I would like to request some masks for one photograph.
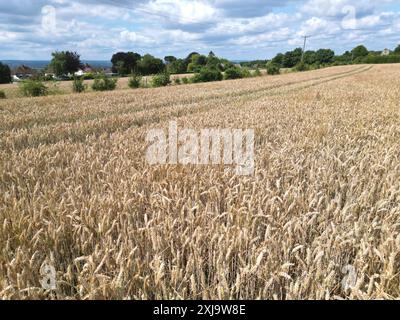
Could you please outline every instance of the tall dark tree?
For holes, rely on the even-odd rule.
[[[67,51],[63,51],[59,52],[57,51],[52,53],[52,60],[50,64],[53,70],[56,75],[61,75],[70,73],[71,74],[77,71],[81,68],[83,67],[80,59],[80,55],[78,53],[74,52]]]
[[[284,54],[280,53],[278,54],[272,59],[272,63],[276,65],[283,66],[283,64]]]
[[[138,63],[141,59],[141,55],[137,53],[131,52],[119,52],[115,54],[112,57],[111,61],[113,65],[113,69],[112,67],[113,72],[118,73],[121,75],[126,75],[137,71],[138,67]]]
[[[396,54],[400,54],[400,44],[395,48],[394,53]]]
[[[185,62],[188,64],[192,62],[192,60],[193,56],[197,55],[201,55],[197,52],[192,52],[186,57]]]
[[[179,74],[186,73],[187,67],[185,61],[182,59],[178,59],[172,62],[167,65],[167,69],[170,74]]]
[[[369,53],[368,49],[366,47],[362,45],[355,47],[352,51],[353,59],[362,58],[362,57],[366,57]]]
[[[283,58],[283,67],[287,68],[291,68],[295,66],[301,62],[302,53],[302,49],[300,48],[294,49],[296,50],[286,52]]]
[[[168,64],[170,64],[177,60],[177,58],[173,56],[166,56],[164,59],[164,61]]]
[[[333,62],[334,56],[335,56],[335,52],[333,50],[329,49],[319,49],[315,54],[316,62],[323,64],[327,64]]]
[[[11,71],[8,65],[4,64],[0,62],[0,84],[4,84],[12,82],[11,81]]]
[[[309,50],[304,53],[304,63],[311,65],[317,62],[317,58],[316,53],[317,52]]]
[[[138,64],[138,67],[141,74],[144,75],[156,74],[161,72],[165,70],[165,65],[161,59],[156,58],[149,54],[145,54],[142,58]]]

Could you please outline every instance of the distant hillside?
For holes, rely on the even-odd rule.
[[[19,66],[24,65],[34,69],[42,69],[46,67],[50,62],[51,61],[39,60],[1,60],[1,62],[8,65],[12,69],[16,68]],[[96,68],[107,68],[112,66],[111,62],[109,61],[98,61],[86,60],[82,60],[82,63],[86,63]]]

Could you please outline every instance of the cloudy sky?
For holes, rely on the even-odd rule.
[[[162,57],[169,55],[183,57],[192,51],[207,53],[212,50],[218,55],[233,59],[260,59],[270,58],[279,52],[288,50],[302,45],[302,36],[310,34],[309,49],[332,48],[340,53],[362,43],[372,50],[391,49],[400,43],[400,0],[198,0],[17,0],[0,0],[0,59],[48,60],[53,50],[77,50],[85,60],[108,60],[115,51],[134,51],[142,54],[147,53]]]

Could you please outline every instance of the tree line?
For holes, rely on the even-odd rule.
[[[321,49],[314,51],[309,50],[304,52],[301,48],[297,48],[291,51],[277,54],[272,60],[267,63],[270,67],[274,66],[280,68],[295,68],[299,70],[329,66],[353,64],[368,64],[391,63],[400,63],[400,45],[386,55],[382,55],[382,51],[370,51],[363,45],[359,45],[350,51],[346,51],[343,55],[336,55],[334,51],[330,49]]]
[[[112,71],[115,75],[124,76],[135,74],[143,76],[161,74],[161,73],[176,74],[194,73],[198,75],[203,74],[209,75],[213,72],[222,72],[233,78],[245,77],[249,74],[244,70],[240,70],[229,60],[218,57],[212,52],[207,55],[203,55],[197,52],[193,52],[183,59],[172,56],[167,56],[161,59],[148,54],[143,55],[133,52],[118,52],[111,57]],[[332,49],[320,49],[316,51],[309,50],[304,52],[300,47],[290,51],[278,54],[271,60],[261,60],[240,63],[242,67],[255,69],[260,68],[266,68],[269,74],[278,74],[281,68],[294,68],[298,71],[301,71],[328,66],[364,63],[400,63],[400,44],[387,55],[381,55],[380,51],[369,51],[365,46],[361,45],[341,55],[336,55]],[[57,51],[52,53],[52,59],[46,71],[59,76],[72,75],[84,67],[79,54],[72,51]],[[12,81],[10,68],[0,62],[0,83],[8,83]],[[48,80],[42,76],[41,80]]]

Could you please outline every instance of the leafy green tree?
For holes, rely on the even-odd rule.
[[[31,80],[27,80],[22,82],[21,81],[19,89],[23,96],[30,97],[46,96],[48,93],[48,88],[40,81]]]
[[[155,75],[152,79],[151,82],[152,87],[159,87],[168,86],[171,82],[170,78],[170,74],[166,72]]]
[[[177,58],[173,56],[166,56],[164,59],[164,61],[167,63],[165,64],[170,64],[177,60]]]
[[[142,80],[142,76],[134,73],[135,74],[132,74],[129,80],[128,85],[131,89],[136,89],[140,87],[141,85]]]
[[[242,70],[240,68],[236,67],[232,67],[225,70],[224,77],[225,80],[235,79],[239,79],[243,78]]]
[[[207,64],[207,57],[203,55],[195,55],[192,57],[192,61],[195,65],[204,66]]]
[[[111,91],[116,89],[117,81],[119,80],[115,79],[109,78],[103,74],[96,77],[92,86],[93,91]]]
[[[4,64],[0,62],[0,84],[6,84],[11,82],[11,72],[9,66]]]
[[[394,53],[396,54],[400,54],[400,44],[395,48]]]
[[[193,56],[197,55],[201,55],[197,52],[192,52],[185,58],[185,62],[187,65],[192,62],[192,60]]]
[[[187,66],[184,60],[182,59],[178,59],[168,64],[167,65],[167,69],[170,74],[177,74],[186,73],[187,69]]]
[[[268,75],[275,75],[280,74],[280,65],[277,64],[272,62],[269,62],[266,66]]]
[[[155,57],[149,54],[147,54],[142,57],[138,64],[138,67],[140,74],[145,75],[158,74],[164,71],[165,70],[165,66],[162,60]]]
[[[56,75],[59,76],[67,74],[72,74],[79,70],[82,66],[79,54],[75,52],[65,51],[58,52],[57,51],[52,53],[52,59],[50,65]]]
[[[88,87],[84,84],[84,80],[83,77],[76,77],[75,75],[73,82],[73,87],[72,85],[73,92],[77,93],[81,93],[85,91],[87,88]]]
[[[351,52],[353,56],[353,59],[362,58],[368,56],[369,52],[367,48],[365,46],[361,45],[356,47],[351,51]]]
[[[300,63],[302,55],[302,49],[300,48],[294,49],[296,50],[286,52],[283,58],[283,67],[287,68],[291,68],[295,66]]]
[[[332,63],[334,59],[335,53],[333,50],[329,49],[319,49],[315,54],[315,62],[317,62],[321,64],[327,64]],[[306,60],[305,62],[307,63]],[[308,63],[311,64],[313,63]]]
[[[283,66],[283,62],[285,55],[281,53],[277,54],[272,60],[272,62],[274,65],[278,65],[282,67]]]
[[[205,67],[203,67],[200,71],[199,73],[195,74],[195,75],[192,79],[193,82],[196,83],[201,82],[205,82],[220,81],[223,79],[223,75],[222,74],[219,70]]]
[[[310,65],[318,62],[317,56],[315,51],[306,51],[304,54],[304,61],[306,64],[310,64]]]
[[[141,59],[141,55],[137,53],[131,52],[118,52],[112,56],[111,63],[112,61],[113,66],[112,70],[117,73],[121,75],[126,75],[136,71],[138,68],[138,63]]]

